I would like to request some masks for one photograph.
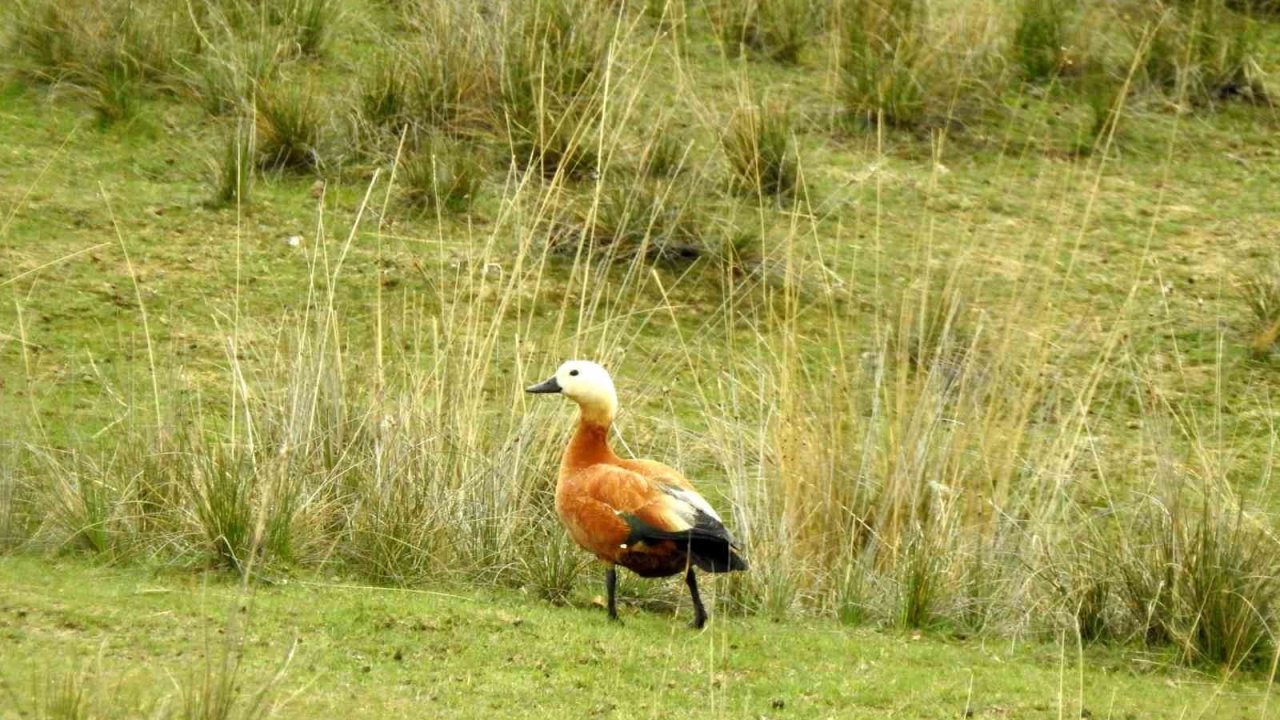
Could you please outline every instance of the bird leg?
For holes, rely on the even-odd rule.
[[[609,619],[615,621],[620,621],[617,613],[616,602],[617,573],[615,566],[611,565],[607,568],[605,575],[605,581],[607,593],[607,610]]]
[[[700,597],[693,568],[689,567],[686,572],[685,580],[690,592],[694,608],[694,618],[690,623],[690,627],[696,629],[700,629],[704,627],[708,616]]]

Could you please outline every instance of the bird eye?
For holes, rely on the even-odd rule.
[[[575,369],[569,372],[570,377],[571,376],[575,376],[579,375],[579,370]]]

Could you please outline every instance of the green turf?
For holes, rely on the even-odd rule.
[[[335,579],[240,589],[222,576],[95,566],[82,561],[5,558],[0,560],[0,676],[3,684],[0,718],[20,717],[56,697],[57,683],[69,673],[94,700],[92,717],[126,717],[180,698],[201,680],[207,664],[218,668],[228,643],[244,654],[236,686],[242,701],[264,687],[292,650],[281,680],[270,687],[269,698],[280,718],[331,716],[534,717],[773,717],[928,718],[964,716],[1036,718],[1082,717],[1113,718],[1267,718],[1267,686],[1256,681],[1234,681],[1168,668],[1160,658],[1066,644],[968,639],[847,629],[832,623],[715,617],[705,632],[687,630],[687,605],[673,614],[623,606],[621,626],[608,623],[598,606],[552,606],[512,593],[430,588],[408,591],[352,586]]]

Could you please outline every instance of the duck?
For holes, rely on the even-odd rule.
[[[699,594],[695,568],[712,574],[748,570],[748,564],[737,542],[711,505],[679,471],[658,461],[622,458],[610,448],[609,433],[618,410],[618,397],[611,375],[599,364],[584,359],[565,361],[547,381],[525,388],[529,394],[560,394],[579,405],[578,424],[564,451],[555,490],[555,511],[573,541],[605,565],[606,608],[610,621],[619,621],[616,602],[617,570],[618,565],[644,578],[660,578],[683,574],[695,613],[689,627],[703,629],[709,616]]]

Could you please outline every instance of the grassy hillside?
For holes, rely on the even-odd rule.
[[[754,570],[719,587],[718,610],[751,628],[819,635],[857,626],[1050,641],[1054,659],[1077,640],[1131,668],[1135,651],[1224,676],[1268,677],[1274,666],[1280,595],[1274,492],[1280,280],[1274,191],[1280,181],[1280,117],[1274,103],[1280,29],[1269,3],[883,0],[719,2],[232,0],[203,1],[23,0],[0,9],[4,61],[0,116],[0,548],[27,569],[25,556],[83,553],[126,569],[133,563],[418,589],[445,586],[492,594],[519,613],[591,592],[599,578],[552,518],[550,492],[571,409],[520,392],[569,357],[598,358],[614,372],[622,398],[618,448],[683,467],[743,537]],[[675,588],[632,582],[628,597],[669,606]]]

